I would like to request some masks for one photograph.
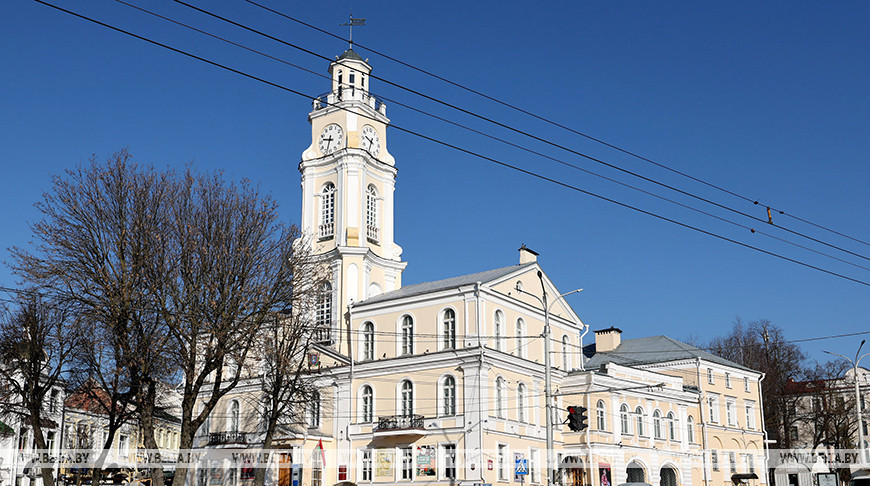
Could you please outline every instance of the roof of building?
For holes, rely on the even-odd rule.
[[[339,56],[338,60],[348,59],[352,60],[356,60],[364,62],[366,61],[363,58],[351,48],[348,48],[343,54]]]
[[[486,282],[500,278],[522,268],[532,266],[536,262],[531,262],[520,265],[514,265],[456,277],[449,278],[430,282],[426,282],[405,286],[399,289],[381,294],[362,301],[361,304],[366,304],[382,302],[444,290],[473,284],[477,282]]]
[[[632,366],[698,358],[711,362],[748,371],[756,371],[749,368],[717,356],[709,352],[662,335],[630,339],[623,339],[619,345],[614,350],[607,352],[596,352],[594,343],[583,347],[583,354],[590,359],[586,364],[586,369],[594,369],[606,363],[613,363],[626,366]]]

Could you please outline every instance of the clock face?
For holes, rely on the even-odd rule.
[[[380,151],[380,141],[376,130],[371,125],[365,125],[361,132],[361,148],[367,151],[374,156],[377,157]]]
[[[330,124],[324,128],[319,137],[319,141],[318,145],[320,150],[323,155],[327,155],[343,147],[344,143],[344,136],[342,128],[336,124]]]

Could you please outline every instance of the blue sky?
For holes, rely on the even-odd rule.
[[[265,4],[341,36],[350,10],[369,24],[354,31],[357,42],[731,191],[865,241],[870,241],[867,182],[870,178],[870,109],[869,4],[862,2],[545,2],[431,2],[367,1],[295,2],[260,0]],[[705,340],[728,331],[734,319],[770,319],[794,339],[870,330],[870,287],[812,270],[593,198],[393,130],[386,138],[399,170],[396,197],[396,241],[405,248],[405,284],[432,280],[516,263],[523,242],[540,253],[539,262],[562,290],[586,289],[568,300],[591,328],[622,327],[625,338],[661,334]],[[180,168],[191,160],[199,170],[223,170],[231,177],[252,179],[279,201],[282,218],[297,223],[300,211],[299,158],[310,139],[309,100],[134,39],[31,1],[5,2],[0,20],[0,132],[2,260],[9,261],[7,247],[30,242],[28,223],[39,217],[32,206],[50,186],[50,177],[95,154],[101,159],[126,146],[139,162]],[[739,228],[463,131],[387,102],[393,123],[681,222],[863,281],[870,281],[870,272]],[[373,66],[375,75],[756,217],[766,218],[765,209],[479,98],[358,48]],[[202,36],[110,0],[57,1],[58,5],[314,96],[329,89],[325,79]],[[626,176],[590,161],[426,101],[375,79],[372,92],[493,134],[529,148],[865,267],[869,261]],[[238,0],[197,3],[212,11],[329,57],[342,53],[346,44]],[[137,4],[325,75],[328,62],[231,26],[168,0]],[[861,255],[870,255],[870,247],[823,231],[791,218],[774,215],[774,222]],[[861,336],[806,343],[804,348],[820,360],[822,348],[851,355]],[[16,279],[3,267],[0,285],[13,286]]]

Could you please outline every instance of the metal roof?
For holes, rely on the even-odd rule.
[[[758,372],[747,367],[725,359],[706,351],[663,335],[630,339],[624,339],[614,350],[607,352],[596,352],[594,343],[583,347],[584,356],[590,357],[586,364],[586,369],[594,369],[606,363],[613,363],[626,366],[634,366],[697,358],[714,363],[739,369]]]
[[[520,269],[533,266],[536,262],[531,262],[520,265],[514,265],[471,274],[444,279],[430,282],[426,282],[405,286],[397,290],[375,296],[360,302],[360,305],[383,302],[413,296],[469,285],[472,285],[477,282],[488,282],[505,276]]]
[[[339,56],[338,60],[348,59],[352,60],[356,60],[364,62],[366,61],[357,53],[352,49],[348,49],[340,56]]]

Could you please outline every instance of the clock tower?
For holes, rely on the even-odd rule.
[[[314,100],[309,118],[312,128],[311,145],[303,152],[299,166],[302,186],[302,230],[311,237],[313,250],[331,269],[331,300],[318,310],[319,327],[331,328],[334,338],[340,316],[347,310],[347,305],[401,287],[401,273],[407,264],[401,260],[402,249],[394,242],[393,215],[396,168],[394,159],[387,150],[386,130],[389,120],[386,116],[386,106],[369,93],[369,77],[372,67],[351,48],[330,64],[331,90]]]

